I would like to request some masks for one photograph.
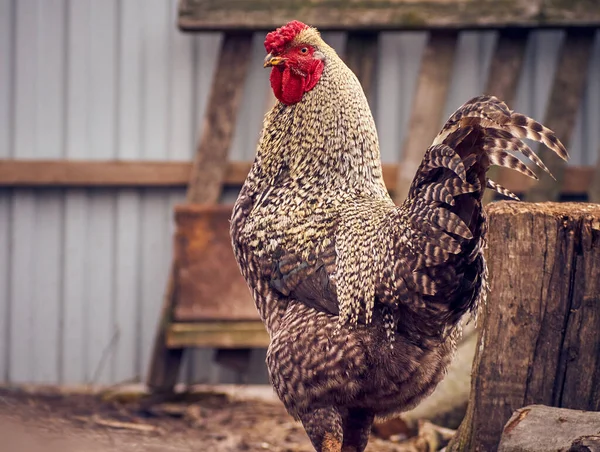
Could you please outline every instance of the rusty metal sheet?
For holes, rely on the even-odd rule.
[[[229,221],[232,205],[182,205],[175,208],[176,227],[174,253],[176,284],[174,321],[223,320],[258,320],[259,318],[248,288],[240,273],[233,254],[229,232]]]

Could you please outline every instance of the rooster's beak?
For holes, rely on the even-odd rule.
[[[265,68],[269,67],[276,66],[283,64],[286,60],[285,58],[274,56],[270,53],[265,58],[263,67]]]

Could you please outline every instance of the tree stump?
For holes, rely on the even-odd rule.
[[[584,410],[600,411],[600,205],[571,203],[535,203],[501,202],[488,206],[489,224],[487,259],[490,276],[490,291],[487,302],[481,309],[478,345],[473,365],[471,391],[468,410],[456,436],[448,447],[448,451],[492,451],[497,449],[504,426],[516,409],[533,404]]]

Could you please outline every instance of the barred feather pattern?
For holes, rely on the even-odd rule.
[[[486,186],[491,189],[501,194],[502,195],[515,200],[520,200],[519,197],[509,190],[497,183],[489,179],[488,178]]]
[[[568,152],[551,131],[531,118],[514,112],[494,96],[479,96],[465,103],[450,117],[422,159],[404,204],[395,206],[383,182],[376,128],[366,99],[356,77],[312,27],[299,32],[292,44],[312,45],[325,64],[321,80],[295,105],[278,104],[266,115],[255,161],[233,209],[230,228],[234,253],[271,340],[266,361],[274,388],[290,413],[304,422],[314,442],[320,433],[313,432],[317,409],[325,408],[350,417],[354,409],[382,417],[409,408],[431,392],[443,377],[454,352],[461,317],[485,301],[487,270],[483,254],[487,224],[481,201],[486,186],[510,197],[511,193],[486,177],[490,165],[505,166],[535,178],[535,174],[516,154],[547,171],[545,165],[521,139],[540,141],[564,159]]]
[[[512,111],[503,102],[492,96],[480,96],[468,101],[451,116],[426,153],[413,182],[406,202],[400,208],[406,221],[410,226],[401,237],[403,259],[417,264],[400,268],[403,279],[409,282],[408,287],[430,298],[428,303],[414,304],[413,310],[426,318],[445,319],[452,325],[466,310],[475,310],[483,294],[485,263],[483,257],[486,224],[481,202],[484,188],[488,187],[506,196],[517,198],[513,193],[486,177],[487,169],[492,165],[507,167],[537,180],[536,175],[516,154],[528,159],[544,171],[549,172],[545,165],[522,139],[531,139],[545,144],[561,158],[568,159],[567,151],[552,131],[530,118]],[[434,335],[445,331],[444,325],[437,325],[437,329],[430,330]],[[473,268],[481,269],[479,274],[471,274]]]

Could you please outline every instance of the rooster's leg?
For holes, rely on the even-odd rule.
[[[306,432],[317,452],[341,452],[342,448],[342,418],[339,412],[333,407],[316,409],[300,415],[300,419]]]
[[[360,409],[350,409],[344,417],[343,428],[343,443],[342,452],[363,452],[367,444],[374,419],[374,415],[367,411]]]

